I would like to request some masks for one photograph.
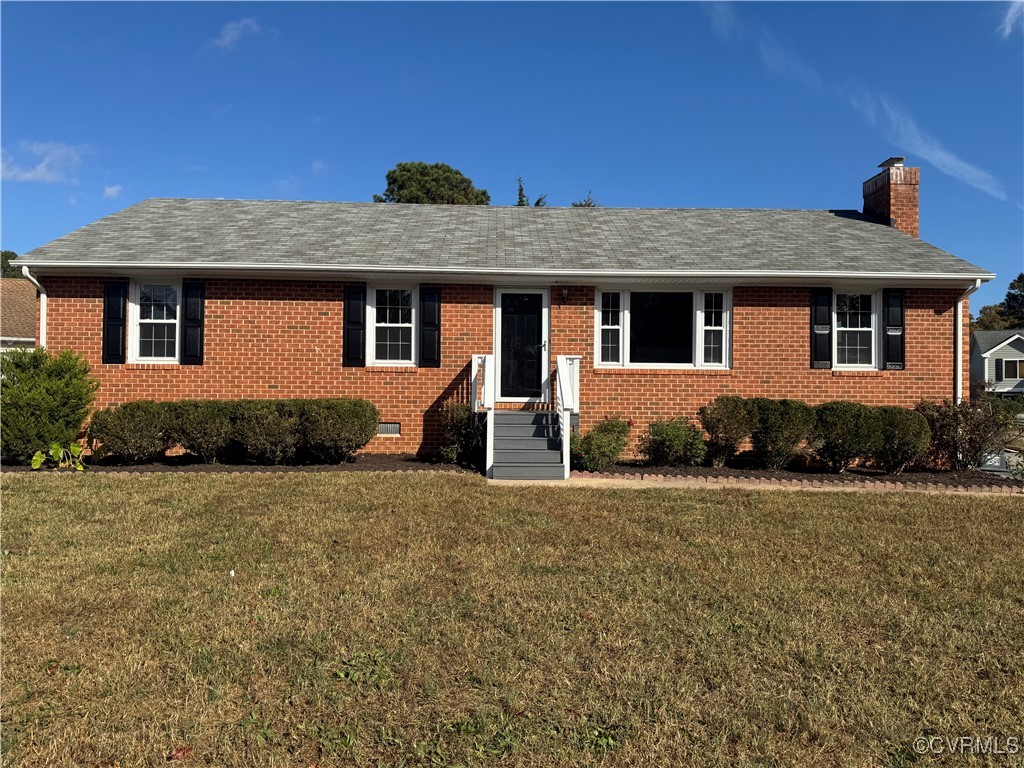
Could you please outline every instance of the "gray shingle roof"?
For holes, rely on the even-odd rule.
[[[942,250],[853,212],[804,210],[551,208],[225,200],[150,199],[90,224],[24,255],[18,262],[83,264],[91,261],[125,264],[267,265],[451,269],[455,270],[570,271],[703,272],[768,271],[939,274],[981,278],[988,273]]]
[[[972,334],[972,340],[980,353],[984,353],[1006,341],[1008,339],[1018,334],[1024,336],[1024,329],[1005,329],[1001,330],[992,330],[974,331]]]

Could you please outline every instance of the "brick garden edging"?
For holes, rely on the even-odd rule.
[[[723,487],[824,490],[906,491],[942,493],[969,493],[1024,494],[1024,485],[948,485],[937,483],[887,481],[871,479],[848,481],[815,478],[811,479],[747,478],[704,476],[671,476],[643,473],[596,473],[580,471],[571,471],[570,479],[584,480],[639,481],[682,487]]]

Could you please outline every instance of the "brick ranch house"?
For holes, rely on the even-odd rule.
[[[920,400],[968,397],[969,294],[994,275],[918,239],[918,170],[893,157],[863,186],[864,210],[586,209],[169,199],[146,200],[25,254],[16,261],[41,290],[40,344],[84,353],[100,383],[98,407],[141,399],[362,397],[380,409],[382,431],[364,450],[372,452],[429,452],[439,443],[438,407],[451,396],[465,399],[487,414],[489,474],[495,477],[567,477],[566,424],[586,430],[608,415],[634,420],[631,449],[652,420],[688,415],[720,394],[799,398],[813,404],[836,399],[911,406]]]

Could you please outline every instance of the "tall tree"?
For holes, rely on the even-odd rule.
[[[522,177],[517,177],[517,207],[525,207],[530,206],[529,198],[525,193]],[[547,203],[547,194],[542,194],[533,202],[533,207],[546,207]]]
[[[601,207],[599,203],[592,197],[592,193],[588,190],[587,196],[583,200],[571,202],[571,206],[575,208],[592,208]]]
[[[471,180],[459,171],[444,163],[427,164],[422,162],[397,163],[386,175],[387,187],[382,195],[373,195],[374,202],[398,203],[488,205],[491,198],[486,190],[475,188]]]
[[[16,258],[18,254],[10,250],[3,250],[0,256],[0,265],[2,265],[2,277],[7,278],[22,278],[23,275],[19,267],[10,264],[10,262]]]
[[[1009,328],[1024,328],[1024,273],[1020,273],[1010,284],[1003,302],[996,304],[983,306],[978,315],[972,323],[972,330],[999,330]]]
[[[1010,284],[1006,296],[1003,302],[1003,310],[1005,314],[1011,322],[1011,327],[1020,328],[1024,328],[1024,273],[1020,273]]]

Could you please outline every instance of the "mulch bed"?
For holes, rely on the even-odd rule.
[[[333,465],[307,465],[285,466],[214,464],[204,464],[194,457],[186,456],[169,457],[163,461],[140,465],[116,465],[103,463],[87,463],[86,473],[131,473],[135,474],[187,472],[192,473],[249,473],[354,472],[441,471],[455,473],[475,473],[471,469],[449,464],[432,463],[418,458],[412,454],[367,454],[357,456],[349,462]],[[21,465],[3,465],[2,472],[15,472],[32,471],[30,467]],[[38,472],[52,471],[49,467]]]
[[[909,469],[898,476],[884,474],[876,470],[853,468],[841,474],[829,473],[817,468],[807,468],[801,471],[769,470],[735,467],[652,467],[633,462],[622,462],[602,472],[572,472],[573,477],[650,479],[665,480],[692,480],[714,484],[737,482],[753,485],[768,485],[788,487],[829,487],[839,485],[854,488],[872,488],[932,490],[990,490],[1013,492],[1024,492],[1024,486],[1012,478],[980,470],[961,472],[940,472]]]

